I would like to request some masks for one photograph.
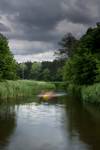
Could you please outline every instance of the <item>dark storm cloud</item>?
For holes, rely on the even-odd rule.
[[[8,35],[12,38],[17,38],[17,37],[21,39],[32,40],[44,40],[42,41],[49,40],[54,40],[55,36],[52,34],[51,33],[55,28],[58,23],[65,18],[65,14],[61,6],[61,1],[59,0],[58,1],[56,0],[52,1],[48,0],[38,0],[38,2],[36,1],[26,1],[26,4],[25,1],[21,2],[20,5],[18,3],[15,7],[16,13],[15,11],[12,17],[12,15],[8,15],[7,18],[9,20],[12,22],[14,22],[16,30],[21,31],[19,30],[23,31],[21,35],[19,33],[19,36],[15,34],[13,35],[14,34]],[[14,5],[12,1],[12,5],[14,8]]]
[[[62,37],[64,33],[61,33],[63,21],[65,20],[66,22],[66,26],[64,30],[66,33],[66,31],[73,32],[73,35],[76,29],[76,25],[78,27],[82,25],[86,28],[91,25],[94,25],[98,20],[99,22],[100,14],[100,1],[98,0],[83,0],[85,1],[77,0],[0,0],[0,20],[3,20],[0,24],[0,32],[3,31],[8,38],[12,40],[23,40],[23,44],[25,40],[26,41],[39,41],[44,42],[48,44],[52,43],[52,49],[56,48],[55,42],[56,43]],[[32,48],[26,51],[29,53],[33,51],[35,51],[34,45],[33,44],[33,50]],[[59,24],[61,24],[61,25],[58,29]],[[71,27],[69,23],[71,23],[72,27]],[[21,50],[18,52],[21,53]],[[10,28],[11,30],[8,29]],[[41,47],[37,48],[38,49]]]
[[[10,29],[2,23],[0,23],[0,32],[6,32],[10,31]]]
[[[83,0],[85,1],[76,0],[73,4],[73,0],[71,0],[69,4],[69,5],[66,10],[67,18],[68,20],[74,23],[78,23],[82,24],[91,25],[95,23],[95,21],[99,21],[100,17],[99,19],[100,15],[100,8],[99,10],[100,6],[100,1],[98,0],[93,1],[95,0]]]

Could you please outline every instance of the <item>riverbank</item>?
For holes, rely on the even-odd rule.
[[[38,93],[39,91],[44,90],[54,89],[55,87],[55,85],[53,83],[47,82],[34,81],[30,80],[25,80],[9,81],[8,80],[6,81],[0,82],[0,99],[7,99],[12,98],[25,97],[29,97],[34,95]]]
[[[89,86],[83,86],[81,89],[81,97],[83,101],[83,102],[87,102],[91,103],[100,104],[100,83],[96,83],[96,84]]]
[[[73,85],[70,84],[67,89],[68,93],[71,95],[78,96],[81,100],[83,103],[87,103],[100,104],[100,83],[97,83],[92,85],[86,86],[81,86],[75,85],[71,84]]]

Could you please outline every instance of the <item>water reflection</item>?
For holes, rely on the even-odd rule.
[[[66,96],[60,96],[56,97],[53,97],[52,100],[48,101],[44,101],[39,98],[37,100],[37,97],[32,100],[35,102],[31,102],[28,98],[28,100],[23,99],[23,103],[18,100],[19,103],[17,105],[13,100],[13,105],[6,105],[0,106],[0,150],[55,150],[100,150],[100,120],[99,115],[100,117],[100,111],[91,107],[85,106],[85,107],[78,101],[73,98],[70,98]],[[28,103],[25,102],[27,101]]]
[[[68,99],[67,97],[66,110],[66,114],[68,118],[69,123],[68,124],[68,128],[70,135],[71,138],[75,140],[75,138],[77,138],[84,143],[87,144],[88,149],[91,150],[100,150],[100,112],[99,110],[97,114],[95,114],[95,112],[91,106],[85,106],[85,107],[80,103],[78,102],[80,101],[74,100],[70,98]],[[95,116],[98,115],[99,115],[99,118]],[[92,114],[91,112],[92,110]]]
[[[14,107],[13,107],[6,105],[0,105],[0,150],[1,150],[2,146],[3,148],[6,147],[9,143],[9,139],[10,137],[13,133],[16,126],[16,119],[15,114]]]

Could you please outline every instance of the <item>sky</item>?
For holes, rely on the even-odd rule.
[[[8,39],[10,48],[15,57],[15,58],[18,62],[33,61],[47,61],[45,60],[51,61],[55,58],[54,53],[55,50],[59,48],[58,43],[66,33],[71,32],[74,36],[79,37],[84,34],[88,27],[93,26],[98,22],[100,21],[100,0],[46,0],[0,0],[0,33],[3,33]]]

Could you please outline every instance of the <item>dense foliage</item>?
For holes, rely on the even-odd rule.
[[[86,34],[81,37],[80,40],[78,40],[77,44],[73,45],[73,54],[69,57],[68,58],[64,67],[63,75],[64,80],[67,82],[67,86],[71,85],[69,84],[80,85],[91,85],[95,83],[100,82],[100,24],[98,23],[96,27],[92,28],[89,28],[86,33]]]
[[[13,60],[13,56],[10,50],[8,45],[8,41],[5,36],[4,37],[1,33],[0,35],[0,80],[3,79],[10,79],[11,80],[16,78],[16,63],[14,59]]]
[[[39,63],[41,62],[29,62],[18,64],[17,71],[17,73],[20,79],[31,79],[35,80],[50,81],[62,81],[62,72],[65,61],[61,60],[54,60],[53,62],[49,62],[47,61]]]
[[[78,40],[70,33],[66,34],[65,34],[61,41],[59,43],[60,47],[57,51],[56,54],[58,54],[58,58],[65,59],[72,56],[76,47],[78,43]]]

